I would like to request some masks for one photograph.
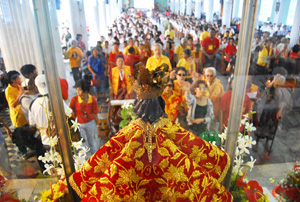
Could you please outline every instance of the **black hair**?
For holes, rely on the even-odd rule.
[[[91,51],[87,51],[85,55],[87,57],[88,57],[93,54],[92,53]]]
[[[173,48],[172,47],[172,42],[168,41],[167,41],[169,49]]]
[[[115,59],[117,60],[118,58],[122,58],[124,61],[124,56],[120,54],[118,55],[117,55]]]
[[[196,94],[195,89],[199,87],[200,84],[204,84],[207,89],[207,83],[205,81],[201,80],[197,80],[191,87],[190,90],[193,95],[195,95]]]
[[[195,48],[200,48],[201,46],[198,42],[196,45],[195,43]]]
[[[9,71],[7,74],[8,78],[8,83],[11,84],[13,83],[13,80],[17,80],[16,79],[20,74],[20,73],[14,70],[11,70],[13,71]]]
[[[184,67],[180,66],[178,67],[177,67],[175,71],[176,73],[176,74],[181,70],[185,72],[186,75],[186,69]]]
[[[191,50],[190,49],[186,49],[183,51],[189,58],[191,55]]]
[[[84,92],[89,92],[90,88],[90,83],[87,81],[89,80],[81,79],[77,81],[76,82],[75,87],[78,88],[82,88],[80,89]]]
[[[129,53],[132,54],[136,51],[135,50],[133,47],[130,47],[128,50]]]
[[[292,51],[295,53],[299,52],[300,50],[300,48],[298,44],[297,43],[294,47],[293,45]]]
[[[23,65],[20,70],[22,75],[26,78],[28,78],[28,76],[36,70],[36,67],[34,65],[30,64],[25,64],[27,65]]]
[[[208,30],[208,25],[204,25],[203,29],[206,31]]]
[[[79,38],[83,36],[81,34],[77,34],[76,37],[77,42]]]

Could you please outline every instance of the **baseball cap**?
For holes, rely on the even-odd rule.
[[[45,95],[48,94],[47,84],[46,82],[45,75],[41,74],[43,75],[38,75],[35,79],[35,85],[37,86],[38,90],[41,95]]]

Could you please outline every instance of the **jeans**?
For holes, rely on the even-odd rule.
[[[75,67],[71,68],[72,70],[73,77],[76,84],[76,81],[79,81],[77,80],[82,79],[82,72],[80,71],[79,70],[80,67]]]
[[[94,91],[97,93],[101,93],[105,91],[104,87],[105,85],[104,78],[106,77],[103,75],[97,75],[100,79],[102,82],[101,86],[92,86],[94,87]],[[93,78],[94,80],[94,75]]]
[[[98,135],[98,129],[94,120],[91,121],[87,123],[81,123],[80,126],[80,131],[82,138],[84,138],[86,141],[87,145],[90,149],[91,153],[94,154],[98,149],[104,145],[106,141],[102,138],[99,138]]]

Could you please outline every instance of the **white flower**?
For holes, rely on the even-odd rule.
[[[214,140],[211,144],[215,146],[216,146],[216,142]]]
[[[54,169],[54,166],[51,164],[52,165],[48,164],[44,164],[45,170],[44,169],[43,174],[48,173],[50,175],[52,175],[52,171],[51,173],[52,169]]]
[[[235,166],[239,168],[239,166],[240,168],[243,163],[243,158],[242,160],[241,156],[237,157],[235,157],[234,164],[235,162]]]
[[[222,142],[226,140],[227,134],[227,130],[226,132],[224,131],[223,133],[219,134],[219,136]],[[225,130],[226,130],[226,129],[225,128]]]
[[[251,172],[255,162],[257,162],[255,161],[257,160],[252,158],[254,157],[250,156],[251,161],[247,162],[246,165],[250,167],[250,172]]]
[[[57,167],[56,169],[57,175],[63,177],[61,176],[65,176],[65,174],[64,170],[63,165],[59,165],[62,167]]]
[[[253,123],[250,123],[246,122],[245,127],[245,129],[249,132],[256,131],[256,129],[253,125]]]
[[[38,160],[39,160],[43,162],[44,163],[48,162],[46,161],[46,157],[40,156],[39,155]]]
[[[74,128],[75,133],[76,132],[78,128],[78,131],[80,131],[80,125],[77,121],[77,117],[75,120],[76,121],[71,120],[72,124],[71,128]]]
[[[239,134],[238,138],[238,142],[237,140],[238,144],[238,147],[242,148],[241,147],[241,146],[246,144],[246,140],[244,136],[240,136]]]
[[[245,117],[241,120],[241,124],[244,125],[245,125],[248,120],[249,116],[250,115],[246,114],[242,116]]]
[[[50,146],[53,147],[58,143],[58,137],[56,136],[52,137],[49,138],[50,144]]]
[[[240,151],[239,152],[239,148],[237,146],[236,149],[235,156],[238,156]]]
[[[242,155],[243,153],[250,154],[250,153],[246,145],[247,144],[242,144],[244,145],[239,145],[240,150],[239,154]]]
[[[122,105],[122,109],[127,109],[131,106],[130,105],[129,103],[125,103]]]
[[[243,181],[244,183],[248,183],[250,181],[248,179],[244,178]]]
[[[246,143],[245,143],[247,147],[252,148],[252,145],[256,145],[256,141],[254,139],[252,142],[252,137],[250,136],[246,136],[245,139],[246,139]]]

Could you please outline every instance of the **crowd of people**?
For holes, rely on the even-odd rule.
[[[85,144],[90,147],[92,154],[105,143],[106,139],[101,133],[97,114],[99,110],[97,101],[107,97],[111,100],[134,99],[135,97],[130,79],[139,65],[143,65],[150,71],[163,64],[168,65],[170,77],[162,96],[165,102],[165,111],[169,119],[179,124],[199,136],[204,132],[210,130],[222,132],[228,123],[231,98],[234,79],[232,75],[235,63],[235,57],[238,50],[239,23],[233,23],[231,27],[222,26],[217,23],[206,23],[204,19],[197,19],[193,17],[159,13],[155,13],[151,19],[140,13],[123,13],[109,28],[107,37],[102,36],[95,46],[89,48],[83,43],[81,34],[76,34],[76,39],[72,39],[71,35],[66,28],[62,38],[64,46],[64,55],[69,61],[75,83],[77,95],[72,98],[69,106],[65,105],[66,115],[70,115],[80,123],[80,135],[86,140]],[[286,31],[286,26],[274,26],[265,23],[257,32],[252,47],[252,54],[249,75],[243,110],[243,114],[247,114],[252,110],[259,111],[258,99],[262,103],[261,114],[252,115],[251,120],[257,128],[257,140],[264,138],[273,139],[279,121],[286,111],[292,109],[293,105],[290,98],[298,94],[296,76],[299,72],[300,42],[293,47],[289,46],[289,31]],[[40,131],[40,142],[33,132],[31,138],[35,139],[38,145],[43,145],[45,149],[49,149],[49,136],[51,124],[44,109],[51,111],[49,106],[47,86],[44,75],[38,75],[35,66],[29,64],[21,67],[20,71],[24,77],[28,79],[25,90],[21,85],[20,72],[12,71],[4,74],[5,70],[0,69],[1,85],[5,74],[7,78],[5,94],[10,110],[10,115],[12,123],[15,128],[26,128],[35,127],[35,131]],[[63,100],[68,100],[68,84],[65,79],[60,79]],[[111,110],[110,116],[117,122],[120,108]],[[229,76],[228,87],[221,83],[219,75]],[[17,145],[22,156],[26,156],[26,148]],[[158,18],[161,24],[155,23]],[[94,92],[90,89],[92,85]]]

